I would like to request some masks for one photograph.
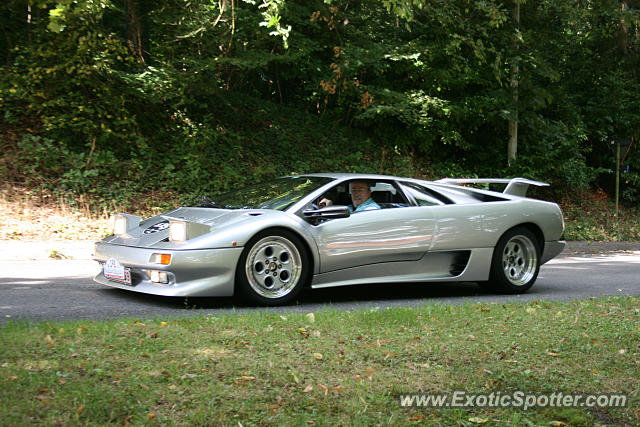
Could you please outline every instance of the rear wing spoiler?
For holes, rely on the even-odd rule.
[[[445,178],[434,182],[459,185],[462,184],[482,183],[497,184],[508,184],[502,193],[516,196],[525,197],[529,185],[540,186],[549,186],[549,184],[524,178],[498,179],[500,178],[469,178],[459,179]]]

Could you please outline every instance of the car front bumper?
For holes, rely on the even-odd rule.
[[[232,296],[234,292],[234,281],[237,262],[244,248],[230,248],[187,250],[169,250],[124,246],[100,242],[95,245],[95,253],[93,259],[103,265],[110,258],[114,258],[122,265],[130,269],[132,281],[131,285],[107,279],[102,271],[94,277],[94,281],[109,286],[137,292],[166,296],[205,296],[209,297],[218,296]],[[157,283],[151,281],[149,271],[153,270],[166,272],[170,283]],[[171,261],[167,266],[150,262],[152,255],[159,253],[171,255]]]

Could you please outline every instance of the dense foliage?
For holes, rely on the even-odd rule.
[[[520,1],[517,20],[514,0],[380,0],[166,0],[5,0],[0,7],[0,133],[1,137],[0,174],[8,184],[48,190],[67,197],[88,196],[99,206],[126,202],[150,190],[196,194],[226,190],[232,186],[277,175],[330,170],[399,173],[432,176],[525,176],[541,178],[569,188],[598,184],[610,190],[614,181],[615,159],[610,140],[640,135],[640,0]],[[624,159],[623,199],[631,203],[640,202],[640,151],[636,142]],[[508,121],[518,121],[518,160],[507,167]]]

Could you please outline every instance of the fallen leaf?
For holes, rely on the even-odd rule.
[[[313,355],[315,359],[319,360],[323,360],[323,355],[320,353],[314,353]]]
[[[553,352],[548,352],[547,355],[554,357],[558,357],[559,355],[559,353]]]
[[[366,373],[369,378],[371,378],[372,374],[374,373],[376,369],[373,367],[370,366],[366,368]]]
[[[17,379],[19,377],[15,376],[10,376],[4,381],[13,381]]]
[[[492,379],[488,379],[485,383],[485,387],[490,390],[494,388],[494,386],[498,385],[499,387],[500,381],[498,380]]]
[[[488,418],[473,417],[468,419],[468,421],[469,421],[476,424],[483,424],[488,422]]]
[[[298,328],[298,330],[299,334],[303,336],[304,338],[308,338],[310,335],[308,331],[307,332],[306,328]]]
[[[318,383],[317,385],[324,391],[324,392],[325,397],[328,393],[328,388],[322,384]]]
[[[255,377],[253,376],[248,376],[244,375],[239,378],[243,381],[254,381],[255,379]]]
[[[423,420],[424,418],[423,416],[419,414],[416,414],[408,418],[409,420],[415,422]]]
[[[311,392],[313,390],[313,386],[312,385],[308,385],[304,388],[303,392],[306,393]]]

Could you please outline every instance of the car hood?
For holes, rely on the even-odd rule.
[[[232,210],[208,208],[186,207],[180,207],[171,211],[141,221],[140,226],[130,230],[126,236],[119,236],[111,235],[101,241],[105,243],[138,247],[153,247],[169,249],[183,249],[190,246],[189,241],[184,243],[169,242],[169,220],[176,219],[208,225],[212,232],[225,230],[229,228],[254,219],[270,212],[263,210]],[[270,214],[281,212],[275,210]]]

